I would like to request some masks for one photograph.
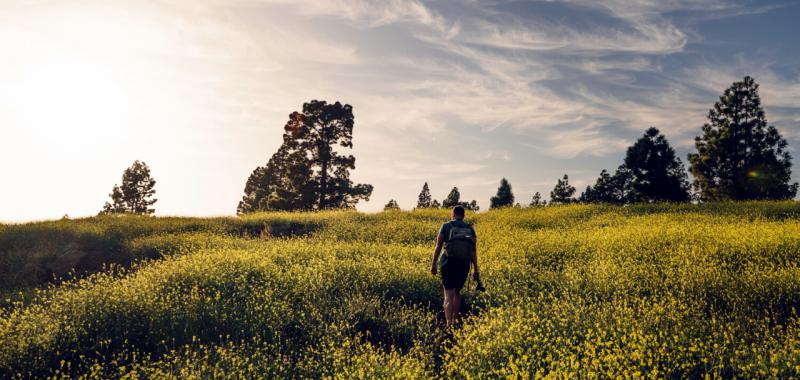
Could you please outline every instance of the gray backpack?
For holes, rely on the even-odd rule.
[[[474,246],[473,238],[475,237],[471,228],[469,227],[458,227],[455,223],[451,222],[451,227],[446,242],[445,250],[448,257],[470,260],[472,260],[473,244]]]

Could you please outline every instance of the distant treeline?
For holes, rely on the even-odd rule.
[[[624,162],[612,173],[603,168],[594,185],[590,185],[578,196],[567,175],[557,181],[550,195],[550,204],[587,203],[629,204],[634,203],[742,200],[778,200],[795,198],[799,184],[791,182],[791,157],[787,143],[774,126],[768,125],[758,92],[759,85],[749,76],[727,88],[709,112],[701,134],[695,138],[696,152],[688,154],[689,170],[693,177],[693,183],[689,184],[687,171],[666,138],[658,129],[651,127],[627,150]],[[302,112],[293,112],[284,127],[283,144],[264,166],[257,167],[247,180],[242,198],[237,207],[238,215],[258,211],[317,210],[354,207],[361,200],[369,200],[374,186],[367,184],[354,184],[350,179],[350,170],[355,168],[355,156],[338,153],[337,148],[352,149],[354,117],[351,106],[314,100],[303,105]],[[151,178],[146,164],[137,161],[123,174],[122,185],[115,185],[102,213],[128,213],[149,214],[153,212],[155,180]],[[474,211],[480,210],[476,201],[464,202],[455,186],[441,203],[432,198],[427,181],[419,194],[416,208],[452,207],[458,205]],[[495,196],[490,199],[490,208],[521,206],[515,199],[510,183],[503,177]],[[542,206],[548,204],[537,191],[528,206]],[[393,198],[385,206],[386,210],[400,208]]]

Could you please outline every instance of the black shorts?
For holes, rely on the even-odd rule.
[[[462,289],[467,279],[471,262],[470,260],[454,258],[445,258],[440,263],[440,271],[443,285],[445,289]]]

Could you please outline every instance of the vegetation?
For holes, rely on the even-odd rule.
[[[514,197],[510,183],[508,182],[506,178],[503,178],[497,191],[497,194],[490,199],[490,208],[495,208],[508,207],[514,205]]]
[[[530,204],[529,202],[529,207],[533,207],[542,206],[546,205],[546,201],[542,199],[540,192],[536,192],[532,197]]]
[[[758,84],[749,76],[728,88],[708,113],[709,122],[702,127],[703,134],[695,139],[697,153],[689,154],[690,170],[695,179],[694,186],[700,193],[703,200],[790,199],[797,195],[798,183],[790,184],[791,174],[791,156],[787,148],[787,142],[779,133],[775,127],[768,125],[758,92]]]
[[[106,202],[101,213],[108,214],[130,213],[147,215],[151,214],[155,211],[151,206],[158,200],[154,198],[156,181],[151,177],[149,167],[143,162],[136,160],[129,168],[124,171],[121,185],[114,185],[112,192],[108,195],[112,198],[112,203]]]
[[[418,202],[416,208],[420,209],[431,208],[435,206],[435,203],[439,203],[437,201],[433,200],[430,191],[429,186],[427,182],[425,182],[421,191],[418,197]]]
[[[751,202],[747,203],[660,204],[619,206],[575,205],[521,209],[507,208],[467,216],[479,230],[482,277],[489,291],[477,294],[468,286],[469,317],[451,334],[441,329],[441,284],[428,271],[434,233],[450,214],[446,209],[362,214],[353,211],[255,214],[240,218],[179,218],[105,217],[16,225],[0,225],[0,247],[64,246],[74,242],[115,242],[150,253],[151,260],[38,289],[30,299],[11,299],[0,312],[0,377],[184,378],[337,377],[451,378],[552,376],[562,378],[609,377],[797,377],[800,373],[800,323],[796,310],[800,303],[800,206],[793,202]]]
[[[293,112],[284,128],[283,143],[276,153],[271,157],[266,166],[256,168],[246,182],[244,195],[237,208],[239,214],[261,211],[278,210],[320,210],[336,208],[352,208],[360,200],[368,200],[373,190],[372,184],[352,184],[348,171],[355,168],[355,157],[351,155],[345,156],[336,151],[336,147],[352,148],[354,118],[351,106],[339,103],[329,104],[324,101],[313,101],[304,104],[302,112]]]
[[[384,206],[384,211],[394,210],[398,210],[400,209],[399,205],[396,200],[392,199]]]
[[[462,201],[460,199],[460,192],[457,187],[453,187],[447,197],[442,201],[441,207],[450,209],[456,206],[461,205],[467,210],[475,211],[476,213],[480,209],[475,199],[470,202]],[[430,207],[437,207],[436,203],[432,203]]]
[[[571,186],[569,183],[568,175],[566,173],[562,179],[558,180],[556,185],[549,195],[551,199],[550,204],[556,205],[563,204],[568,204],[576,201],[573,196],[576,191],[575,187]]]

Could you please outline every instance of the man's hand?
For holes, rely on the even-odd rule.
[[[431,274],[434,276],[438,275],[437,274],[437,269],[436,265],[433,265],[431,268]]]

